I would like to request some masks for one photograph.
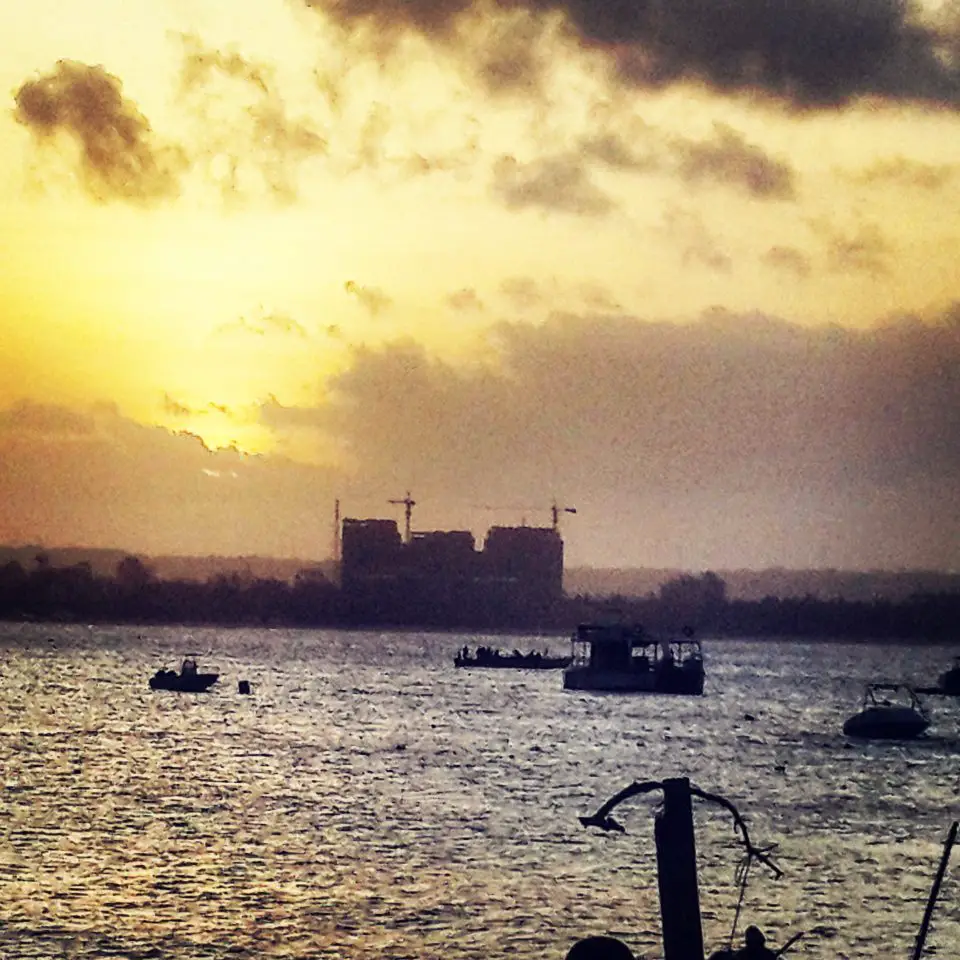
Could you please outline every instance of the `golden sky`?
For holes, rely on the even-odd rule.
[[[797,0],[789,5],[691,0],[598,4],[577,0],[108,0],[0,5],[0,77],[8,99],[0,121],[0,542],[117,547],[140,552],[327,556],[335,499],[346,516],[398,516],[387,500],[414,493],[416,529],[548,523],[552,501],[578,508],[563,520],[568,564],[680,566],[694,570],[760,566],[960,569],[960,281],[956,267],[960,215],[960,18],[955,3],[908,7],[890,0]]]

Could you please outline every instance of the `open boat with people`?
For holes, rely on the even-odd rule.
[[[511,653],[505,653],[496,648],[479,645],[472,653],[469,647],[465,646],[458,651],[454,659],[454,665],[459,668],[503,668],[526,669],[559,669],[567,666],[571,661],[571,656],[551,656],[539,651],[523,652],[516,650]]]
[[[692,629],[686,627],[681,637],[657,638],[649,635],[640,624],[583,623],[578,626],[572,637],[572,663],[564,670],[563,687],[568,690],[699,695],[703,694],[705,674],[701,644],[693,635]]]
[[[191,658],[185,658],[182,663],[180,671],[160,669],[149,679],[149,687],[154,690],[165,690],[183,692],[203,692],[209,689],[219,679],[219,673],[202,673],[198,671],[196,661]]]
[[[913,689],[905,684],[891,683],[871,683],[866,686],[860,711],[847,719],[843,725],[843,734],[862,739],[913,739],[924,733],[930,725],[931,721]]]

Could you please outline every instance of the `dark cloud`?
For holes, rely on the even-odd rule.
[[[732,261],[728,253],[724,250],[720,239],[710,231],[701,215],[694,210],[676,205],[670,205],[664,213],[661,231],[666,238],[680,249],[681,260],[684,265],[693,266],[699,265],[718,272],[728,272],[732,267]]]
[[[285,314],[260,310],[258,314],[251,317],[241,317],[234,321],[220,325],[215,332],[228,334],[233,333],[249,334],[263,337],[271,334],[284,335],[291,335],[306,339],[309,335],[305,327],[293,318]]]
[[[317,425],[317,418],[316,411],[312,409],[282,404],[275,395],[269,394],[266,399],[259,403],[257,412],[259,422],[272,429],[281,433],[285,431],[299,429],[315,429]]]
[[[757,198],[785,200],[794,198],[794,171],[787,163],[772,158],[759,148],[747,142],[741,134],[724,124],[715,124],[713,139],[701,141],[675,141],[675,148],[678,160],[678,172],[684,180],[694,182],[705,181],[732,185]]]
[[[883,275],[889,271],[889,259],[892,254],[890,245],[876,224],[862,224],[850,230],[843,230],[833,227],[827,229],[826,238],[828,268],[834,272],[845,273],[850,272]]]
[[[904,0],[793,0],[789,3],[772,3],[767,0],[625,0],[612,4],[591,0],[492,0],[492,6],[508,12],[561,13],[584,45],[608,52],[622,79],[633,84],[658,87],[681,81],[700,82],[724,93],[753,92],[807,108],[837,107],[861,96],[956,106],[960,105],[960,69],[957,62],[958,28],[948,19],[922,21],[915,7]],[[491,7],[466,0],[304,0],[351,29],[367,29],[381,36],[396,36],[410,29],[450,44],[464,23]]]
[[[168,415],[178,418],[187,418],[196,412],[190,407],[177,400],[168,393],[164,393],[161,405],[162,410]]]
[[[473,288],[464,288],[448,295],[446,299],[447,305],[458,312],[483,312],[485,309],[483,302],[477,293]]]
[[[376,317],[389,308],[392,304],[391,298],[377,287],[361,285],[351,279],[344,284],[344,291],[356,300],[361,307],[372,317]]]
[[[39,436],[86,437],[95,431],[95,422],[90,416],[74,412],[57,405],[21,401],[6,410],[0,411],[0,432],[11,433],[31,434]]]
[[[622,309],[615,296],[607,289],[599,283],[586,282],[579,285],[579,294],[585,309],[591,312],[610,313],[621,313]]]
[[[806,277],[811,271],[810,258],[796,247],[777,245],[768,249],[762,258],[764,263],[779,270],[783,270],[791,273],[798,277]]]
[[[181,67],[181,85],[188,89],[207,82],[211,73],[218,72],[228,77],[248,83],[257,88],[265,95],[270,95],[272,72],[264,65],[255,63],[235,51],[223,51],[211,49],[204,46],[197,37],[190,35],[181,35],[180,39],[186,49]]]
[[[754,199],[789,200],[795,197],[795,170],[786,162],[771,156],[758,146],[747,141],[743,134],[726,124],[715,123],[711,138],[696,140],[667,135],[645,124],[634,123],[629,136],[612,129],[613,121],[607,121],[611,126],[603,125],[579,141],[578,154],[586,162],[593,162],[618,173],[672,175],[687,183],[704,183],[730,187],[745,192]]]
[[[492,189],[494,197],[510,210],[537,209],[588,217],[603,217],[614,209],[615,203],[608,195],[593,183],[583,159],[572,154],[543,157],[524,164],[511,157],[502,157],[494,164]]]
[[[903,187],[927,190],[938,190],[957,174],[957,167],[945,164],[929,164],[915,161],[902,157],[895,157],[878,161],[863,169],[848,176],[855,182],[867,184],[887,184],[897,187]]]
[[[512,309],[525,311],[544,306],[547,301],[547,296],[535,279],[528,276],[507,277],[500,285],[499,291],[508,301]]]
[[[178,400],[166,392],[162,397],[161,408],[165,414],[179,419],[190,418],[200,416],[219,415],[233,418],[233,411],[225,405],[210,401],[199,407],[192,407]]]
[[[471,31],[471,43],[461,46],[461,57],[469,62],[471,72],[488,92],[494,95],[509,96],[519,95],[537,97],[543,93],[542,80],[549,63],[549,55],[544,45],[545,33],[543,26],[538,20],[515,10],[507,17],[486,19],[482,28]]]
[[[121,80],[100,66],[92,66],[69,60],[61,60],[51,72],[24,82],[15,92],[15,119],[43,143],[62,136],[72,140],[79,152],[81,182],[86,192],[100,201],[119,199],[130,202],[145,202],[176,195],[179,190],[179,178],[187,163],[181,147],[160,141],[135,103],[123,95]]]
[[[587,159],[594,160],[614,170],[633,172],[655,172],[662,168],[662,160],[649,150],[639,150],[635,141],[612,131],[606,130],[581,139],[579,147],[580,153]]]
[[[185,34],[179,36],[184,52],[180,75],[180,96],[199,122],[194,151],[197,161],[205,163],[210,172],[219,161],[219,174],[209,174],[218,180],[226,197],[233,197],[245,194],[252,175],[256,176],[277,199],[291,201],[296,198],[298,165],[304,161],[327,153],[326,137],[307,119],[292,116],[278,89],[272,69],[233,50],[226,51],[207,48],[196,36]],[[225,81],[226,87],[217,86]]]

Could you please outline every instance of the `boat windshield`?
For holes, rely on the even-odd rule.
[[[573,638],[573,655],[576,664],[588,664],[593,668],[637,671],[674,669],[687,666],[696,670],[702,662],[700,640],[689,637],[660,639],[649,635],[640,624],[579,624]]]
[[[865,707],[906,707],[914,710],[920,714],[924,714],[923,707],[912,688],[902,684],[877,683],[868,685],[865,691],[863,705]]]

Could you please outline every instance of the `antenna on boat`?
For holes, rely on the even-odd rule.
[[[405,543],[409,543],[411,539],[411,524],[412,508],[416,505],[416,501],[412,499],[409,491],[407,491],[404,499],[391,499],[387,501],[391,504],[402,504],[405,508]]]

